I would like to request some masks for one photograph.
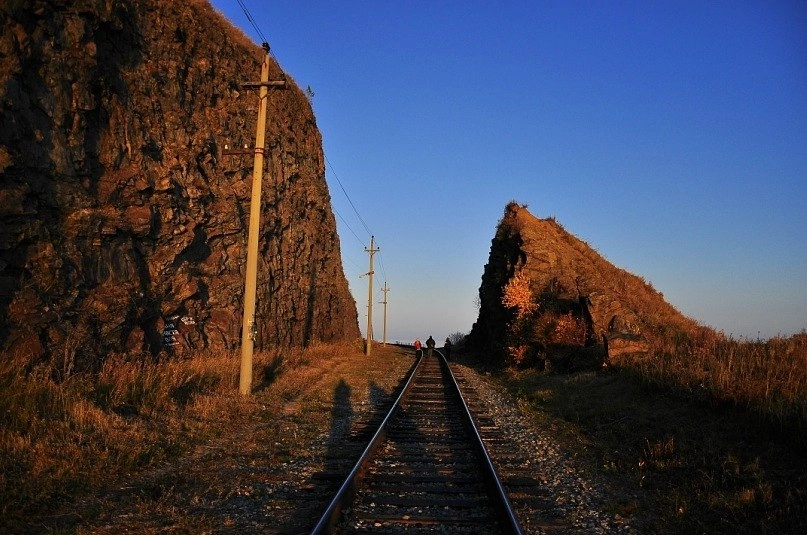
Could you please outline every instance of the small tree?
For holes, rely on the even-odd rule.
[[[463,342],[467,336],[467,334],[460,332],[454,332],[449,335],[448,338],[452,344],[452,345],[456,347]]]
[[[522,273],[516,273],[504,287],[501,301],[503,306],[509,309],[515,309],[515,317],[508,327],[507,339],[508,338],[507,350],[509,359],[515,366],[525,365],[531,352],[529,346],[530,338],[530,327],[535,313],[539,308],[532,291],[529,278]]]
[[[522,274],[518,273],[512,277],[504,287],[502,299],[502,305],[508,308],[515,308],[516,318],[519,320],[527,318],[538,309],[538,304],[534,301],[533,293],[530,287],[530,280]]]

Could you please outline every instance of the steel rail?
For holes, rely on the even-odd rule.
[[[311,532],[312,535],[331,533],[338,523],[343,507],[351,501],[373,455],[386,437],[389,422],[395,417],[400,409],[402,400],[406,398],[427,359],[425,351],[413,369],[403,388],[361,455],[347,476],[327,508]],[[473,445],[483,469],[483,477],[486,482],[494,500],[504,528],[516,535],[522,535],[522,530],[500,478],[488,453],[470,410],[454,375],[445,357],[440,351],[435,349],[441,368],[447,375],[460,403],[463,423],[470,434]]]
[[[425,360],[425,356],[421,356],[417,364],[411,372],[409,378],[384,419],[342,484],[327,508],[311,532],[312,535],[317,535],[331,532],[339,519],[343,504],[350,501],[353,497],[358,482],[366,468],[368,462],[371,458],[375,451],[385,438],[389,421],[396,415],[400,408],[402,401],[414,383],[415,379],[419,373],[422,365]]]
[[[494,488],[501,515],[514,534],[522,535],[522,530],[497,471],[490,457],[465,399],[445,356],[440,351],[434,350],[441,358],[442,367],[444,366],[459,396],[459,400],[462,406],[462,413],[468,429],[474,436],[474,444],[485,468],[485,476],[490,486]]]

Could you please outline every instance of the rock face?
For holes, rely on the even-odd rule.
[[[88,363],[111,351],[152,352],[207,348],[217,350],[239,347],[253,156],[224,156],[224,145],[253,147],[258,103],[257,92],[242,89],[241,82],[258,80],[264,53],[202,0],[8,0],[0,4],[0,103],[0,348],[44,356],[76,350]],[[289,79],[288,89],[269,93],[259,264],[256,347],[297,345],[359,337],[356,306],[345,280],[325,176],[320,136],[307,96]],[[284,77],[278,65],[270,64],[270,80]]]
[[[538,219],[517,203],[509,203],[492,241],[489,261],[485,268],[479,293],[480,312],[471,334],[475,343],[500,358],[523,358],[525,352],[541,359],[573,360],[579,358],[598,357],[597,347],[603,350],[598,358],[617,357],[623,353],[641,353],[675,333],[690,333],[701,327],[668,304],[660,293],[642,279],[610,264],[588,245],[564,230],[554,219]],[[519,281],[525,281],[523,293],[527,294],[531,304],[527,311],[503,305],[503,296]]]

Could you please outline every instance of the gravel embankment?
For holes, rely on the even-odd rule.
[[[577,448],[565,446],[548,428],[539,427],[519,410],[517,402],[493,383],[473,370],[462,365],[452,364],[455,375],[474,390],[489,417],[493,419],[500,430],[505,430],[506,442],[502,445],[498,441],[487,444],[488,450],[506,487],[510,481],[527,477],[535,480],[539,486],[514,486],[510,491],[511,501],[526,533],[548,533],[638,533],[626,518],[606,512],[607,505],[625,496],[615,496],[604,480],[583,467],[574,454]],[[504,455],[496,455],[500,450],[506,450]]]

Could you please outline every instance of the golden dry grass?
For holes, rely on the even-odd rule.
[[[634,367],[651,383],[684,390],[701,398],[727,402],[745,408],[777,425],[807,429],[807,332],[787,338],[778,337],[764,341],[737,341],[705,329],[692,336],[674,338],[661,347],[656,347],[649,356],[628,361],[624,364]]]
[[[518,397],[523,408],[541,419],[555,415],[569,422],[582,448],[600,458],[594,469],[636,487],[638,498],[608,505],[617,512],[646,515],[650,531],[661,533],[703,532],[774,533],[807,530],[807,438],[807,333],[764,341],[736,341],[705,330],[694,336],[679,336],[650,354],[621,362],[619,370],[560,374],[510,368],[499,379]]]
[[[254,357],[254,395],[246,398],[238,395],[239,354],[198,354],[186,359],[169,359],[157,362],[118,355],[109,357],[97,373],[76,374],[65,377],[49,363],[36,364],[14,354],[0,360],[0,518],[0,530],[45,513],[55,503],[77,491],[88,492],[130,474],[178,457],[200,444],[277,414],[292,407],[327,429],[329,412],[320,410],[341,380],[357,385],[376,381],[391,369],[406,370],[408,360],[399,355],[387,362],[377,359],[367,363],[359,343],[319,344],[304,350],[258,352]],[[352,402],[366,403],[367,385],[351,389]]]
[[[237,372],[237,362],[232,355],[217,356],[207,355],[188,360],[157,363],[129,360],[122,356],[111,356],[97,374],[75,374],[58,382],[53,378],[61,376],[47,363],[33,365],[24,359],[13,357],[0,361],[0,464],[3,476],[0,482],[0,499],[3,517],[8,518],[22,512],[34,511],[42,504],[61,494],[149,464],[173,454],[186,442],[201,439],[205,434],[205,425],[198,425],[211,411],[210,394],[217,396],[216,412],[240,410],[241,400],[225,393],[232,388]]]

